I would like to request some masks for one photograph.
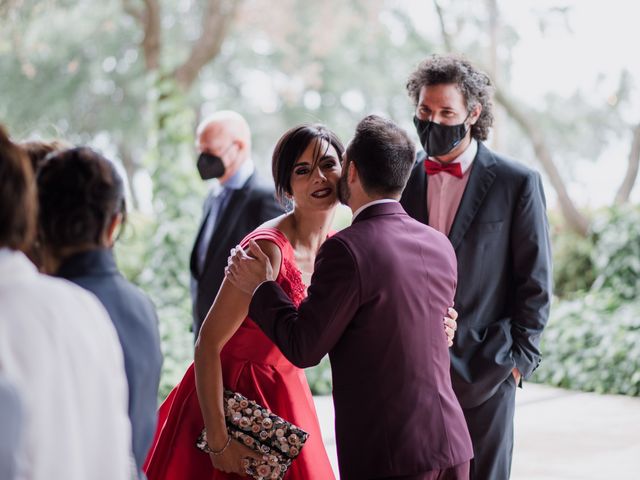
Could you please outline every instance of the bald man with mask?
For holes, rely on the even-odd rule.
[[[203,217],[190,258],[193,329],[196,339],[200,328],[224,278],[224,271],[230,249],[241,242],[244,236],[266,221],[283,213],[283,209],[275,199],[273,187],[258,177],[251,156],[251,134],[248,122],[239,114],[232,111],[219,111],[205,118],[198,126],[196,132],[198,153],[197,169],[204,182],[213,180],[204,204]]]

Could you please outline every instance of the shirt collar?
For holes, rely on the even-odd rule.
[[[359,208],[355,211],[352,217],[352,222],[354,221],[359,214],[367,208],[374,205],[379,204],[387,203],[398,202],[398,201],[394,199],[390,199],[386,198],[388,199],[380,199],[367,203]]]
[[[476,156],[478,149],[478,143],[476,139],[472,138],[468,146],[457,158],[449,163],[459,163],[463,174],[469,169],[473,161]]]
[[[61,277],[67,279],[90,275],[100,275],[117,274],[118,272],[112,249],[98,248],[92,250],[76,253],[63,260],[55,276]]]
[[[244,162],[243,162],[238,171],[225,182],[224,181],[223,187],[228,189],[237,190],[241,189],[254,172],[255,168],[254,164],[251,159],[248,159]]]

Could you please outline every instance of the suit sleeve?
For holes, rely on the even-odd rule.
[[[546,215],[546,203],[540,176],[533,172],[525,181],[517,204],[512,225],[511,246],[513,253],[513,267],[516,289],[511,331],[513,339],[512,355],[516,366],[524,378],[528,378],[539,364],[541,356],[539,349],[540,336],[548,320],[552,290],[552,277],[551,252],[548,223]]]
[[[317,255],[313,274],[307,297],[297,308],[276,282],[265,282],[255,292],[249,308],[249,315],[292,363],[301,368],[315,365],[330,351],[340,338],[359,307],[360,285],[356,262],[347,246],[339,239],[331,238],[324,243]]]

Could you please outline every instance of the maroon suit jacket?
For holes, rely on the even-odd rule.
[[[352,225],[326,241],[318,253],[307,298],[296,308],[276,282],[265,282],[256,290],[248,314],[278,346],[286,357],[300,368],[317,364],[328,352],[332,368],[337,444],[340,473],[342,480],[414,475],[431,470],[443,469],[465,462],[473,456],[471,443],[463,414],[451,386],[449,354],[443,329],[443,315],[453,302],[456,283],[456,259],[452,246],[443,234],[410,218],[399,204],[394,202],[370,206],[360,213]]]

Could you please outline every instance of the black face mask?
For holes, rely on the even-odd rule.
[[[215,178],[219,178],[223,176],[225,172],[225,167],[221,157],[216,155],[211,155],[207,153],[201,153],[198,158],[197,163],[197,168],[200,175],[203,180],[207,180]]]
[[[414,116],[414,123],[421,143],[428,157],[436,157],[444,155],[448,153],[461,143],[466,135],[468,130],[464,123],[469,116],[469,114],[462,124],[452,126],[440,124],[427,120],[421,120]]]

